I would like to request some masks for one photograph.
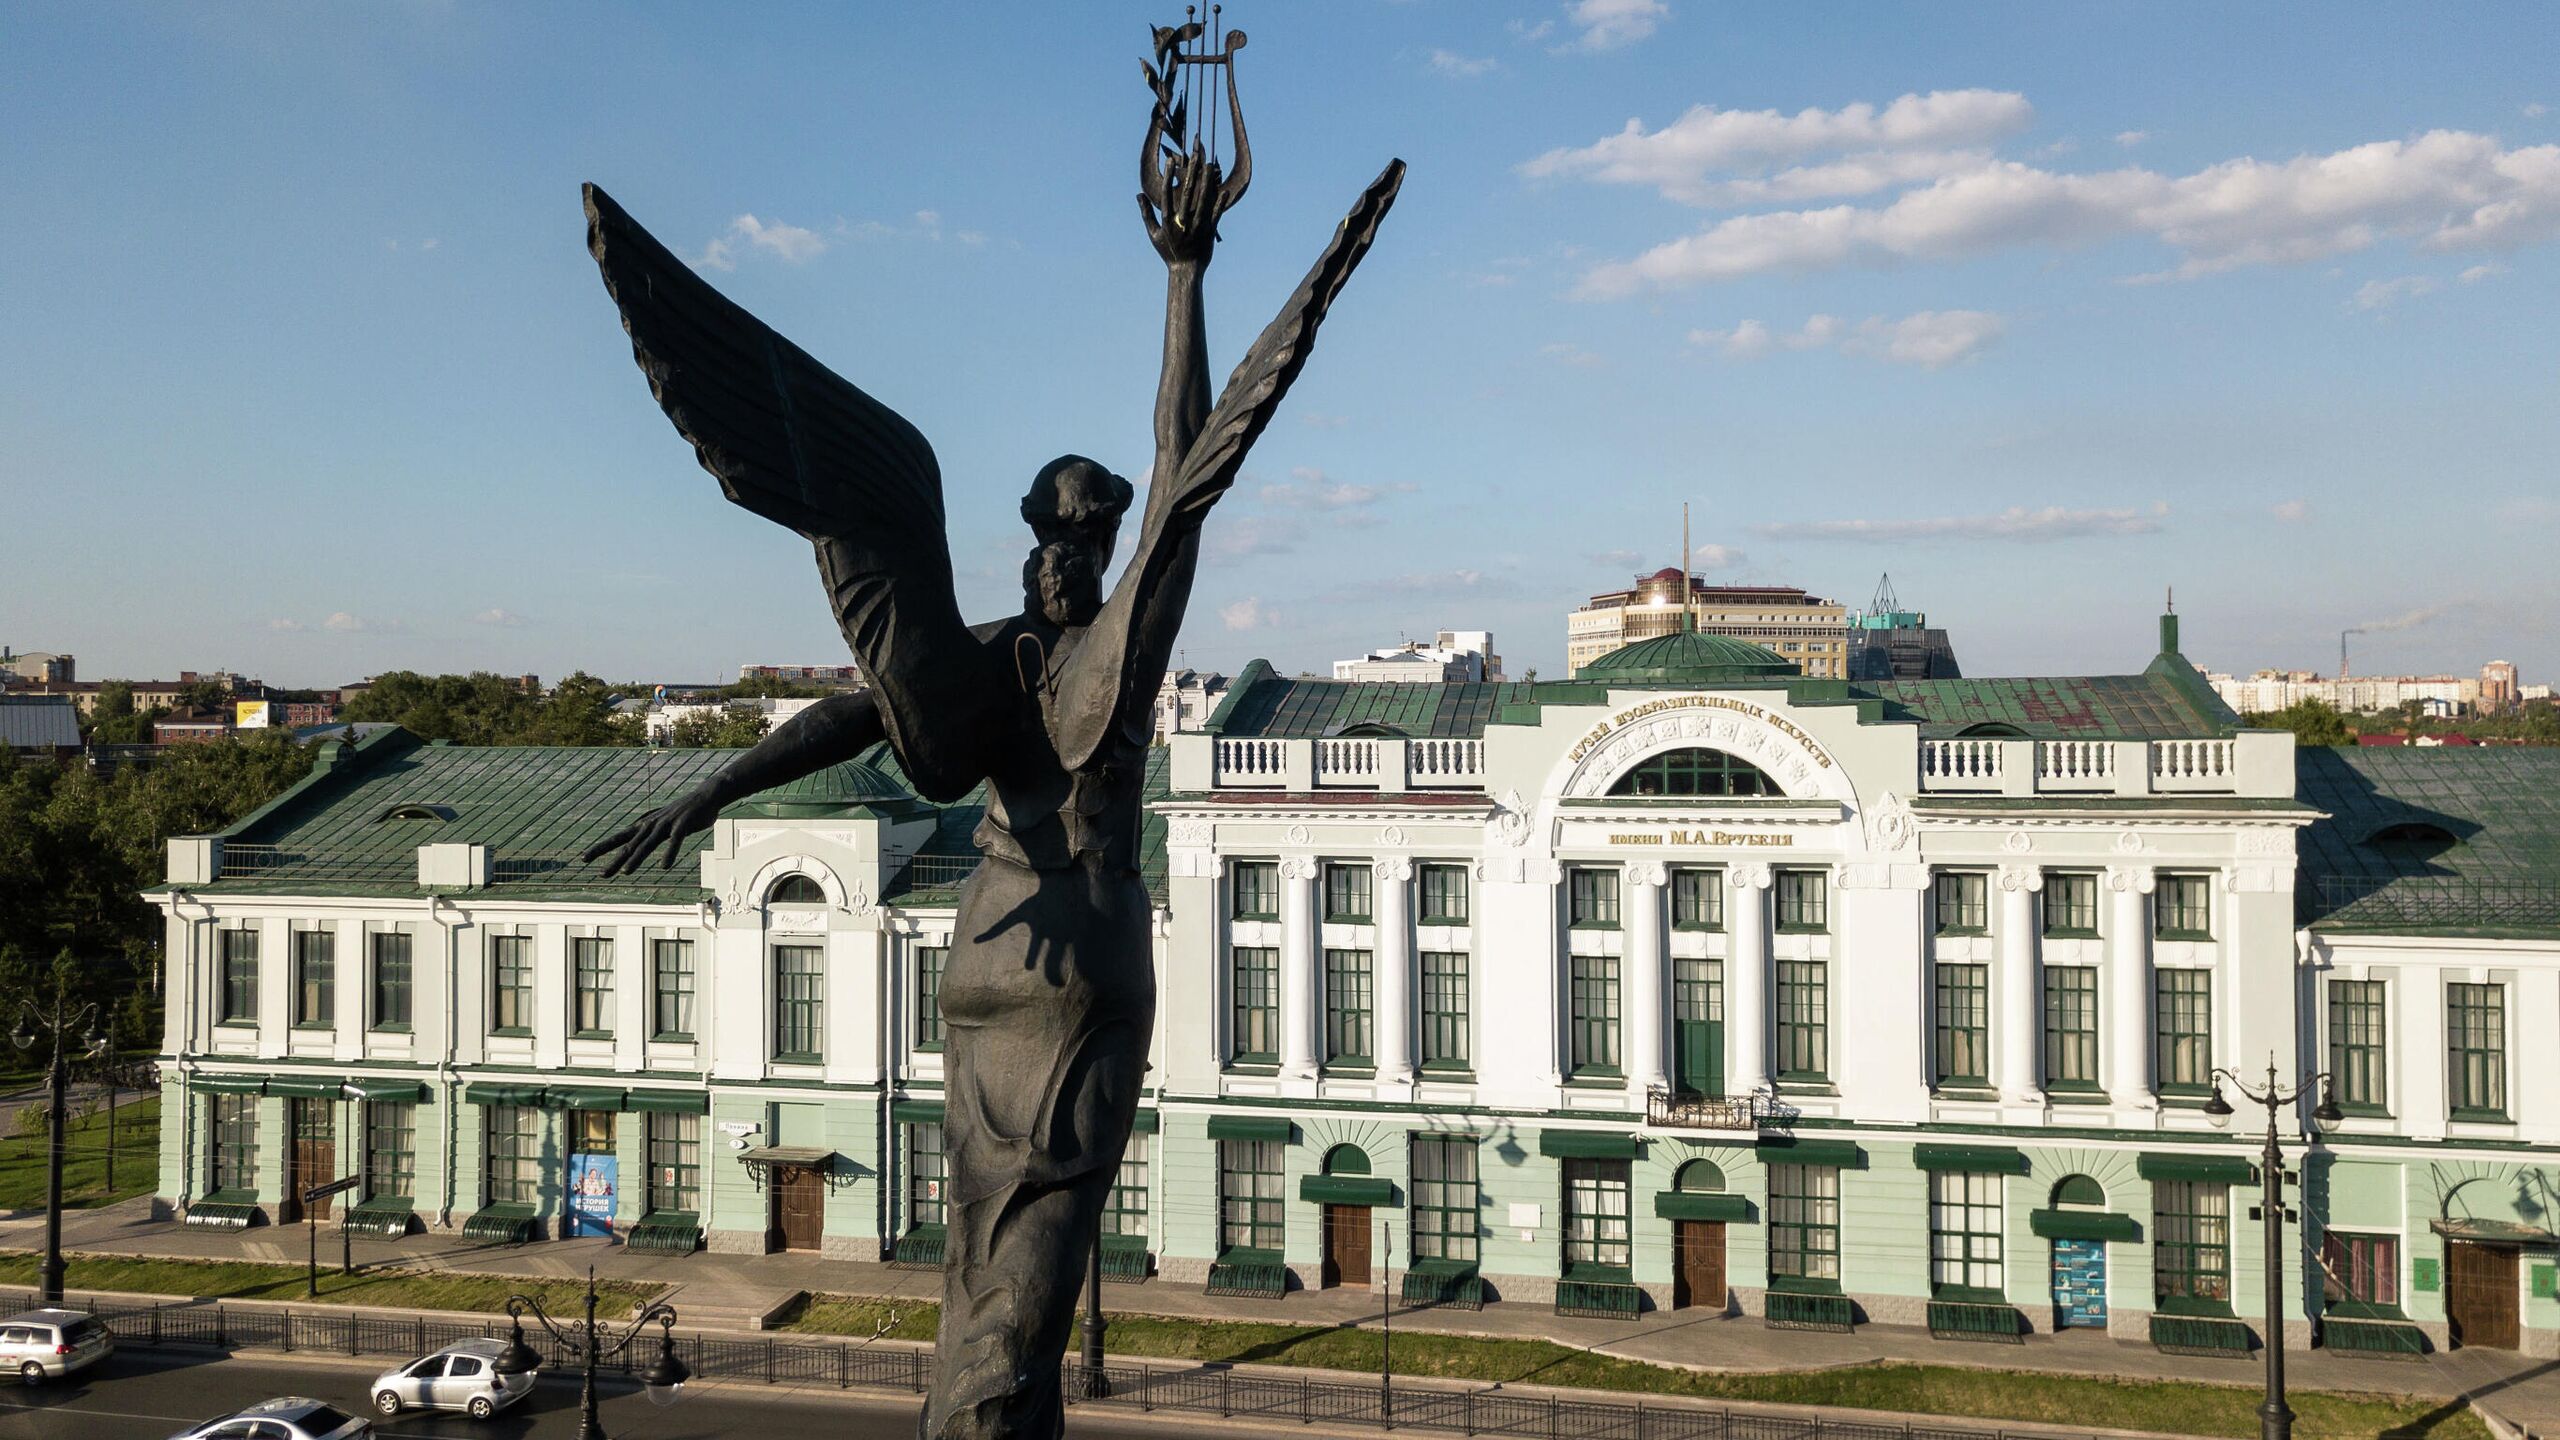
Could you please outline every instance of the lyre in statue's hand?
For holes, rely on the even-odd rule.
[[[1204,27],[1197,22],[1155,29],[1155,63],[1142,65],[1155,101],[1141,159],[1141,213],[1150,241],[1167,263],[1207,264],[1215,247],[1218,219],[1242,199],[1251,179],[1251,161],[1230,59],[1247,41],[1242,31],[1228,32],[1225,50],[1214,54],[1191,48],[1203,38]],[[1203,114],[1192,116],[1181,76],[1183,66],[1226,75],[1226,104],[1233,141],[1233,172],[1223,169],[1216,151],[1216,81],[1211,78]]]

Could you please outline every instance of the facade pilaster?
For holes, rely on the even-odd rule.
[[[1766,865],[1748,864],[1729,867],[1727,877],[1731,890],[1726,911],[1733,953],[1726,977],[1727,1003],[1726,1042],[1730,1075],[1728,1094],[1748,1097],[1770,1088],[1767,1043],[1771,1032],[1770,929],[1768,895],[1773,876]]]
[[[2043,1077],[2039,1062],[2041,984],[2037,943],[2036,896],[2043,884],[2042,870],[2033,866],[2006,866],[1998,873],[1999,909],[1997,924],[2001,1024],[1999,1087],[2007,1103],[2027,1105],[2041,1104]]]
[[[1626,1075],[1631,1108],[1642,1114],[1650,1091],[1669,1088],[1665,1060],[1667,1023],[1664,890],[1668,870],[1661,862],[1637,862],[1624,867],[1626,947],[1623,969],[1626,991],[1624,1019],[1627,1047]]]
[[[1381,1085],[1404,1085],[1413,1079],[1414,936],[1411,915],[1411,885],[1415,866],[1408,856],[1392,856],[1379,859],[1373,866],[1373,900],[1377,939],[1374,957],[1374,977],[1376,1010],[1375,1079]]]
[[[1290,856],[1279,861],[1283,941],[1280,968],[1282,1050],[1279,1073],[1289,1078],[1312,1079],[1317,1073],[1317,953],[1322,940],[1317,914],[1317,879],[1320,868],[1311,856]]]
[[[2147,899],[2154,887],[2154,873],[2149,866],[2111,866],[2106,875],[2109,905],[2109,1003],[2108,1042],[2104,1069],[2111,1098],[2118,1107],[2153,1108],[2156,1103],[2152,1087],[2150,1041],[2153,979],[2150,917]]]

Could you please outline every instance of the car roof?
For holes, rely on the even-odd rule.
[[[437,1354],[466,1354],[484,1358],[501,1358],[509,1348],[508,1342],[488,1337],[474,1337],[457,1341],[442,1348]]]
[[[233,1418],[246,1417],[292,1419],[324,1406],[327,1402],[307,1397],[279,1397],[257,1403],[236,1412]]]
[[[62,1308],[47,1307],[0,1318],[0,1324],[29,1323],[64,1324],[93,1318],[89,1314]]]

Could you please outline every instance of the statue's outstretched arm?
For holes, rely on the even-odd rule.
[[[725,806],[856,757],[886,737],[881,715],[873,696],[868,691],[828,697],[784,722],[738,758],[673,801],[636,819],[584,852],[587,861],[612,853],[604,873],[609,876],[637,869],[662,848],[661,866],[671,866],[685,838],[710,826]]]

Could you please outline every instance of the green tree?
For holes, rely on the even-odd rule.
[[[2305,698],[2282,710],[2251,714],[2243,717],[2246,723],[2258,727],[2290,729],[2301,746],[2342,747],[2355,745],[2355,735],[2346,718],[2335,708],[2316,698]]]
[[[580,670],[563,680],[532,711],[522,729],[495,742],[501,744],[590,747],[638,745],[645,742],[645,725],[638,715],[619,714],[611,708],[623,697],[595,677]]]
[[[717,697],[726,700],[772,698],[822,698],[840,692],[840,688],[773,677],[749,676],[720,688]]]
[[[669,725],[667,744],[681,748],[749,748],[762,739],[769,729],[769,717],[759,709],[725,708],[718,711],[701,711],[682,716]]]

